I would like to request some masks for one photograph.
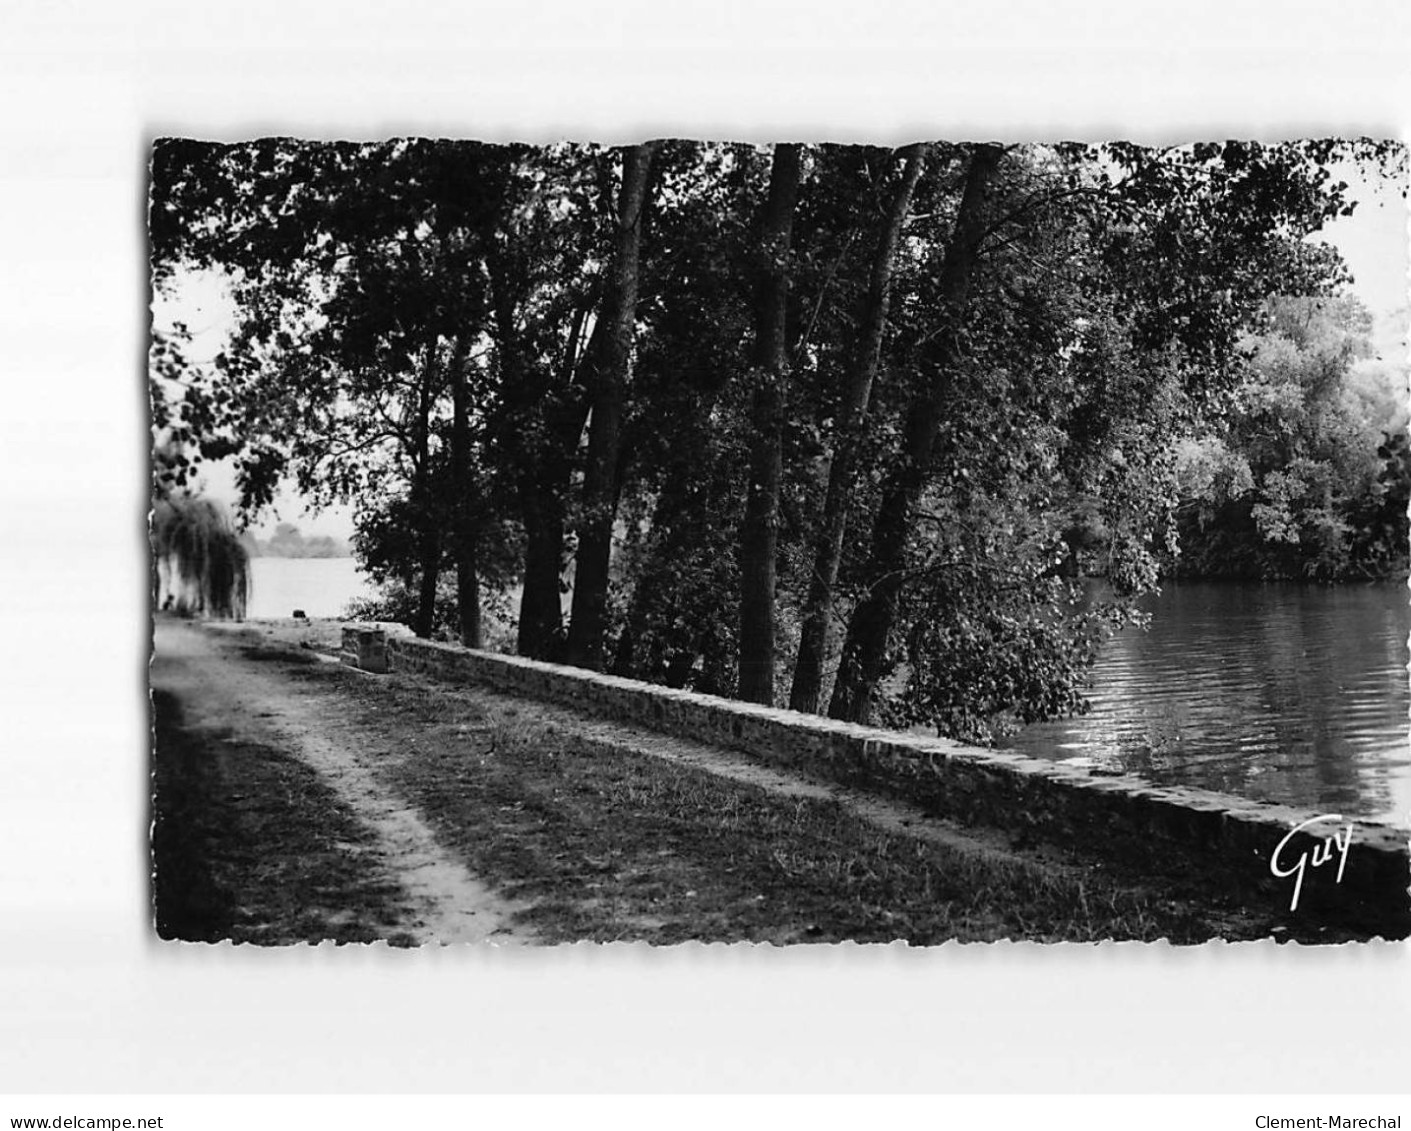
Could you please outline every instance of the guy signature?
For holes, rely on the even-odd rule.
[[[1313,846],[1311,853],[1306,850],[1287,868],[1281,866],[1281,855],[1292,838],[1302,831],[1321,822],[1335,822],[1343,820],[1340,814],[1326,814],[1312,817],[1293,827],[1276,846],[1270,862],[1270,870],[1274,876],[1281,878],[1296,876],[1290,908],[1291,912],[1297,908],[1307,867],[1318,868],[1330,862],[1335,848],[1339,851],[1340,855],[1335,883],[1341,883],[1352,841],[1353,823],[1347,823],[1344,835],[1334,831],[1330,837],[1324,837],[1321,844]]]

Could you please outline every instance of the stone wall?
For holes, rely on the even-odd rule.
[[[1084,770],[1013,754],[969,747],[947,740],[886,731],[539,662],[434,643],[403,635],[385,638],[385,657],[392,670],[468,682],[747,753],[762,762],[909,800],[947,819],[1005,829],[1028,840],[1055,842],[1162,874],[1188,878],[1196,889],[1231,891],[1287,909],[1295,881],[1271,875],[1270,862],[1276,850],[1285,872],[1307,853],[1298,914],[1345,922],[1369,930],[1404,935],[1411,926],[1407,832],[1388,826],[1357,820],[1341,881],[1335,880],[1340,853],[1320,867],[1311,867],[1314,850],[1326,851],[1325,838],[1346,824],[1318,826],[1278,847],[1293,828],[1316,814],[1195,789],[1158,787],[1129,776],[1096,776]],[[358,650],[369,647],[356,632]]]

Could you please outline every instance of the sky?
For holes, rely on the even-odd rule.
[[[1411,311],[1408,294],[1411,253],[1408,246],[1408,206],[1400,191],[1405,181],[1385,177],[1375,170],[1346,162],[1331,169],[1335,177],[1348,183],[1357,207],[1352,217],[1338,217],[1319,237],[1339,249],[1353,278],[1351,287],[1375,316],[1374,346],[1378,360],[1406,363],[1408,356],[1406,340]],[[194,336],[188,356],[194,362],[209,362],[221,348],[236,310],[218,273],[184,275],[174,300],[154,303],[153,314],[157,326],[170,319],[183,319]],[[257,537],[268,538],[280,522],[292,522],[307,536],[326,535],[346,539],[353,531],[352,508],[334,507],[311,513],[292,490],[284,487],[277,496],[273,509],[263,514],[251,528]],[[209,465],[201,480],[203,492],[233,508],[238,497],[232,466],[228,461]]]
[[[1374,344],[1384,361],[1407,361],[1406,337],[1411,306],[1408,296],[1408,268],[1411,264],[1411,253],[1408,249],[1408,206],[1400,191],[1406,182],[1363,173],[1353,166],[1338,166],[1333,174],[1347,181],[1359,205],[1352,217],[1340,218],[1326,229],[1321,237],[1339,250],[1353,275],[1353,289],[1375,316]]]

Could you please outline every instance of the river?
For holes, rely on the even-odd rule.
[[[302,610],[308,617],[340,617],[350,600],[373,595],[374,589],[369,579],[358,570],[356,560],[352,558],[286,558],[265,556],[251,559],[251,591],[246,613],[252,619],[290,617],[295,610]]]
[[[1408,743],[1408,637],[1411,615],[1406,587],[1397,584],[1330,586],[1171,583],[1141,606],[1152,614],[1150,630],[1126,629],[1106,644],[1096,666],[1088,716],[1027,727],[1008,744],[1024,754],[1131,772],[1156,783],[1189,785],[1356,818],[1411,824],[1411,747]]]

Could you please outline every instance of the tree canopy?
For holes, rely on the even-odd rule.
[[[359,556],[411,601],[416,631],[434,631],[443,576],[454,575],[457,634],[478,645],[483,605],[512,599],[517,650],[669,684],[828,712],[845,719],[927,724],[968,739],[991,739],[1007,726],[1077,709],[1094,650],[1174,560],[1189,567],[1224,553],[1201,533],[1239,523],[1261,547],[1299,545],[1324,562],[1338,530],[1350,565],[1301,571],[1315,577],[1388,567],[1405,444],[1387,433],[1368,451],[1346,388],[1327,376],[1356,352],[1337,254],[1309,237],[1354,206],[1330,168],[1348,158],[1403,170],[1401,147],[1373,142],[1222,143],[1153,149],[1132,145],[746,145],[666,140],[619,150],[585,145],[534,147],[410,139],[364,144],[269,139],[233,145],[162,139],[154,147],[150,219],[154,287],[160,292],[197,265],[226,271],[241,314],[229,344],[210,366],[186,362],[179,333],[154,352],[154,420],[175,454],[157,472],[178,480],[196,458],[235,460],[245,511],[258,511],[287,476],[311,499],[354,506]],[[1076,585],[1092,572],[1109,578],[1110,597],[1094,603]],[[1294,334],[1300,309],[1323,320]]]

